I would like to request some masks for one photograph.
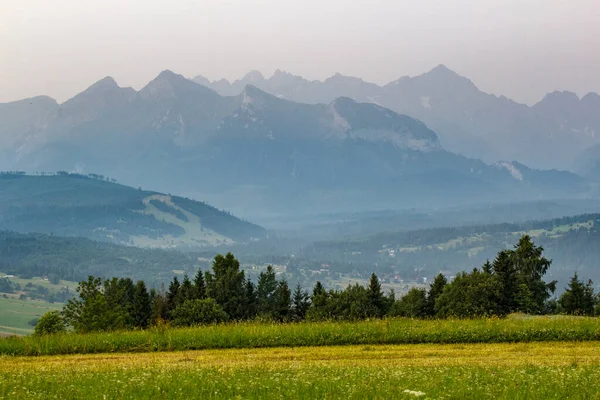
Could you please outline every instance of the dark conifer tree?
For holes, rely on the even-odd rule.
[[[529,235],[523,235],[520,239],[514,250],[510,253],[516,273],[521,295],[518,296],[522,303],[527,302],[526,306],[522,304],[518,310],[533,313],[540,313],[544,308],[545,302],[556,289],[556,281],[547,283],[542,279],[551,265],[551,261],[543,256],[543,247],[535,245]],[[520,286],[525,284],[525,288]]]
[[[425,310],[426,315],[431,317],[435,315],[435,303],[436,301],[442,293],[444,289],[447,284],[447,280],[444,275],[440,273],[435,278],[433,282],[430,286],[428,294],[427,294]]]
[[[176,308],[178,304],[179,296],[180,284],[176,275],[172,281],[169,285],[168,291],[165,297],[166,297],[167,309],[170,311]]]
[[[257,288],[258,304],[258,314],[269,317],[274,316],[275,308],[275,294],[278,284],[273,266],[269,265],[266,270],[260,273],[259,276]]]
[[[204,274],[202,270],[200,269],[199,269],[196,274],[194,280],[194,297],[197,299],[202,299],[206,298],[206,286],[204,278]]]
[[[593,285],[590,279],[587,285],[580,281],[576,272],[571,279],[568,286],[559,299],[559,303],[565,313],[576,315],[593,315],[595,306],[597,302],[597,297],[594,293]]]
[[[187,274],[184,277],[178,292],[176,301],[177,305],[183,304],[187,300],[193,299],[194,295],[194,287]]]
[[[281,321],[285,321],[289,319],[291,312],[291,292],[288,284],[286,280],[282,280],[277,283],[277,286],[275,292],[273,295],[273,306],[272,315],[276,320]]]
[[[492,265],[492,270],[498,285],[499,298],[497,299],[499,313],[503,315],[508,314],[514,311],[518,308],[517,300],[516,296],[519,291],[519,283],[517,277],[517,272],[512,259],[510,251],[503,250],[498,253]]]
[[[387,302],[385,301],[383,291],[382,293],[381,285],[375,273],[372,273],[368,289],[368,293],[371,304],[374,308],[378,310],[378,316],[383,316],[387,312],[386,305]]]
[[[148,292],[145,284],[143,280],[141,280],[136,283],[134,290],[132,309],[133,325],[136,327],[144,329],[148,327],[151,314],[151,307],[150,296]]]
[[[258,300],[256,288],[255,284],[248,278],[245,283],[245,305],[244,309],[245,309],[244,319],[251,319],[255,318],[257,314],[258,304]]]
[[[238,260],[230,252],[225,255],[217,255],[214,260],[212,272],[207,271],[205,278],[206,278],[207,296],[214,299],[233,320],[238,320],[243,318],[245,313],[244,308],[246,300],[244,272],[240,270],[240,265]]]
[[[293,294],[292,301],[292,316],[294,320],[299,321],[305,319],[306,313],[310,306],[310,302],[308,293],[301,288],[300,283],[298,283]]]

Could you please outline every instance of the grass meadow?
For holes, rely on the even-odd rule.
[[[528,318],[453,320],[425,320],[395,319],[354,322],[310,322],[294,324],[238,323],[176,329],[163,327],[140,331],[53,335],[42,337],[29,336],[0,339],[0,355],[29,356],[106,353],[174,351],[212,349],[322,346],[435,343],[440,344],[469,343],[505,343],[547,341],[591,341],[600,340],[600,318],[552,317]]]
[[[6,298],[0,297],[0,335],[27,335],[32,333],[35,328],[27,323],[35,318],[38,318],[48,311],[60,309],[64,305],[59,303],[51,304],[46,302],[34,300],[21,300],[17,298],[11,297]]]
[[[559,342],[463,344],[369,345],[180,351],[158,353],[110,354],[28,357],[0,356],[0,398],[29,399],[68,399],[75,398],[98,399],[178,399],[182,398],[233,399],[295,398],[300,399],[331,398],[358,399],[366,398],[479,399],[531,399],[600,398],[600,342]]]

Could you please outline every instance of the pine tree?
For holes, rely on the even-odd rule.
[[[520,308],[516,298],[517,294],[521,291],[521,308],[531,308],[531,301],[526,299],[529,297],[523,289],[519,290],[519,285],[517,273],[510,251],[503,250],[498,253],[492,264],[492,270],[495,278],[498,285],[499,297],[497,301],[499,314],[503,315],[508,314]]]
[[[251,319],[255,318],[258,312],[257,307],[258,309],[258,299],[257,294],[256,287],[252,281],[248,278],[245,283],[245,296],[244,319]]]
[[[564,312],[575,315],[594,315],[594,308],[597,302],[597,297],[594,293],[593,285],[590,279],[587,285],[580,281],[576,272],[571,279],[568,286],[565,291],[560,297],[559,302]]]
[[[204,274],[202,270],[200,269],[199,269],[196,274],[194,278],[194,298],[197,299],[202,299],[206,298],[206,286],[204,278]]]
[[[312,295],[310,301],[310,306],[306,314],[306,318],[312,320],[321,320],[326,319],[331,317],[328,308],[328,303],[331,296],[325,289],[320,281],[317,281],[313,289]]]
[[[274,297],[278,284],[273,266],[269,265],[266,270],[260,273],[259,276],[257,288],[258,304],[258,312],[260,315],[269,317],[273,316],[275,307],[274,303],[275,301]]]
[[[386,303],[384,300],[384,295],[381,289],[381,285],[375,273],[372,273],[368,289],[369,299],[372,306],[377,310],[378,316],[383,316],[388,311],[385,309]]]
[[[292,315],[294,320],[299,321],[305,319],[306,313],[310,305],[309,296],[307,292],[302,290],[300,283],[298,283],[293,294],[292,301]]]
[[[176,297],[176,301],[177,305],[183,304],[187,300],[191,300],[194,296],[194,287],[187,274],[184,277],[179,290]]]
[[[285,321],[289,319],[291,312],[291,292],[288,284],[286,280],[282,280],[277,283],[276,289],[273,295],[273,309],[272,314],[275,319],[279,321]]]
[[[244,308],[246,303],[245,282],[244,272],[240,270],[240,266],[239,262],[231,252],[224,256],[219,254],[214,259],[212,272],[206,271],[206,279],[207,297],[214,299],[233,320],[238,320],[243,318],[245,314]]]
[[[314,297],[325,293],[325,290],[321,282],[319,281],[317,281],[314,286],[313,291],[312,297]]]
[[[543,278],[551,264],[551,260],[547,259],[543,256],[543,247],[535,245],[529,235],[524,235],[520,239],[514,250],[510,252],[511,257],[516,273],[519,289],[521,299],[526,298],[525,293],[531,293],[528,303],[528,312],[522,307],[518,308],[521,311],[532,313],[540,313],[543,311],[545,302],[556,289],[556,281],[546,283]],[[519,287],[526,284],[527,290]]]
[[[493,270],[492,264],[487,260],[482,267],[482,270],[484,273],[491,274]]]
[[[177,304],[178,306],[177,300],[179,300],[179,294],[180,284],[178,278],[175,276],[170,284],[167,292],[165,298],[166,296],[167,309],[170,311],[176,308]]]
[[[148,292],[145,284],[143,280],[141,280],[136,283],[134,290],[132,310],[133,326],[141,328],[145,328],[148,327],[151,314],[151,309],[150,296]]]
[[[433,282],[430,287],[426,300],[425,313],[428,316],[433,317],[435,314],[435,305],[436,301],[442,293],[444,289],[447,284],[447,280],[444,275],[440,273],[435,277]]]

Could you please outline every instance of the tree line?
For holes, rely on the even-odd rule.
[[[186,274],[181,281],[175,276],[166,290],[148,290],[143,279],[134,283],[130,278],[114,278],[106,280],[91,276],[78,285],[79,298],[69,300],[60,314],[52,314],[52,323],[69,325],[78,333],[121,329],[144,329],[154,325],[166,323],[176,326],[188,326],[255,319],[285,322],[308,320],[355,320],[386,317],[437,318],[457,317],[466,318],[495,315],[502,316],[516,312],[531,314],[565,313],[592,316],[596,311],[598,300],[591,283],[584,284],[575,273],[565,291],[558,300],[550,299],[556,288],[556,281],[547,282],[543,279],[552,262],[543,256],[543,248],[535,245],[529,236],[524,235],[513,249],[500,251],[494,260],[468,273],[461,272],[450,282],[440,273],[427,290],[415,287],[397,300],[393,291],[385,294],[376,275],[372,274],[368,286],[350,285],[344,290],[326,289],[320,282],[316,283],[310,294],[298,285],[292,292],[286,280],[278,280],[274,269],[270,266],[260,274],[256,283],[246,278],[238,260],[231,253],[215,256],[211,271],[199,271],[191,280]],[[43,332],[48,323],[41,317],[38,332]]]

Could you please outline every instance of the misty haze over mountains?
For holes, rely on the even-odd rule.
[[[323,82],[309,82],[281,71],[268,80],[255,72],[232,84],[223,81],[211,83],[196,77],[195,82],[165,70],[139,91],[119,87],[111,77],[104,78],[63,104],[44,96],[0,105],[0,170],[95,172],[116,178],[123,183],[202,199],[245,217],[382,209],[421,208],[559,198],[594,198],[598,190],[590,181],[572,173],[528,168],[527,164],[547,168],[563,168],[574,163],[577,154],[597,143],[598,121],[598,96],[591,94],[580,100],[567,93],[552,94],[532,108],[478,91],[470,81],[441,66],[419,77],[401,79],[382,87],[338,75]],[[525,162],[497,161],[514,159]]]
[[[312,81],[278,70],[267,80],[259,71],[252,71],[242,78],[231,83],[226,80],[211,82],[201,76],[194,77],[194,81],[211,88],[223,95],[238,95],[248,83],[281,98],[306,103],[327,103],[340,96],[350,97],[357,101],[374,103],[421,120],[437,133],[443,146],[450,151],[491,163],[500,160],[514,160],[536,168],[575,169],[576,160],[582,151],[600,142],[600,96],[592,92],[580,99],[574,93],[557,91],[549,94],[532,107],[515,102],[503,96],[499,97],[482,92],[468,79],[457,74],[442,64],[430,71],[416,77],[403,77],[384,86],[366,82],[359,78],[337,74],[323,81]]]

